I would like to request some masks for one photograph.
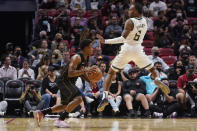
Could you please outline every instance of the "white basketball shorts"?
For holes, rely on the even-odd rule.
[[[143,49],[144,47],[140,45],[131,45],[124,43],[121,47],[121,49],[119,53],[113,60],[111,66],[112,69],[117,72],[124,68],[125,64],[127,64],[131,61],[134,61],[136,65],[140,68],[145,68],[149,69],[153,67],[152,61],[151,61],[145,53]]]

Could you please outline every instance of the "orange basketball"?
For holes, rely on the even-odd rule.
[[[102,73],[100,69],[98,68],[100,67],[94,66],[90,67],[92,68],[96,68],[96,71],[93,73],[89,73],[88,71],[87,75],[90,81],[95,82],[99,82],[97,81],[101,80],[102,76]]]

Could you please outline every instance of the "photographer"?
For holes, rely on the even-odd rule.
[[[183,75],[178,78],[178,80],[177,87],[179,92],[184,94],[184,96],[188,101],[189,99],[189,101],[191,105],[191,109],[193,109],[195,106],[195,97],[197,93],[197,90],[195,86],[197,84],[195,84],[191,81],[194,81],[197,77],[197,75],[194,75],[194,73],[195,67],[192,65],[188,65],[186,68],[186,74]]]
[[[25,90],[22,94],[20,98],[20,102],[23,103],[26,110],[28,112],[32,111],[37,110],[43,109],[44,103],[44,101],[41,101],[41,95],[39,91],[37,90],[36,89],[35,85],[32,84],[28,82],[26,84]]]

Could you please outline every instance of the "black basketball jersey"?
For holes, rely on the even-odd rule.
[[[63,67],[61,73],[61,79],[65,81],[67,81],[75,85],[76,79],[77,81],[78,76],[70,78],[68,76],[68,69],[70,62],[68,62],[68,64]],[[81,60],[81,61],[79,65],[77,66],[77,70],[79,70],[83,67],[87,67],[88,65],[89,58],[88,56],[86,61],[82,53],[78,53],[79,56],[80,54]]]

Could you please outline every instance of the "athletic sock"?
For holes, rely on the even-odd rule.
[[[102,100],[108,97],[108,91],[104,91],[103,94]]]
[[[68,115],[69,114],[65,111],[61,113],[59,119],[59,120],[64,121],[65,119]]]
[[[46,108],[48,109],[45,109],[41,111],[44,115],[52,113],[52,109],[50,108]]]

